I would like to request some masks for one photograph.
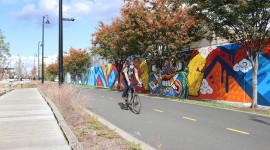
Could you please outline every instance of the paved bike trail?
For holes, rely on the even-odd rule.
[[[166,150],[177,150],[181,149],[190,150],[208,150],[212,149],[227,150],[237,149],[238,150],[258,150],[269,149],[270,145],[270,119],[269,117],[221,109],[172,101],[163,100],[157,98],[141,96],[142,108],[140,115],[135,114],[128,110],[121,109],[122,104],[120,102],[121,92],[97,89],[83,89],[81,93],[88,97],[89,103],[89,107],[88,109],[115,125],[129,134],[137,138],[155,148],[160,148]]]

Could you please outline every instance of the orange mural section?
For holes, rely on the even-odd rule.
[[[232,102],[236,102],[249,103],[252,101],[251,99],[246,93],[239,85],[235,80],[234,78],[230,76],[228,78],[229,90],[230,91],[226,92],[226,77],[227,73],[228,72],[224,71],[222,76],[222,68],[220,63],[216,63],[209,75],[206,79],[207,82],[210,89],[211,88],[212,89],[212,93],[201,94],[203,93],[201,91],[199,97],[189,97],[192,98],[208,99],[215,100],[222,100]],[[223,76],[223,80],[222,82],[222,78]]]
[[[221,96],[220,99],[223,100],[234,102],[238,102],[247,103],[253,102],[252,101],[248,95],[246,93],[239,85],[235,80],[233,77],[229,76],[229,90],[230,88],[229,92],[226,92],[224,89],[226,88],[221,88],[220,93]],[[225,83],[223,83],[222,86],[225,87]]]

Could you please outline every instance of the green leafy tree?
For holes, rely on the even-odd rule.
[[[253,89],[252,96],[252,103],[251,108],[258,108],[257,99],[257,80],[258,72],[259,54],[264,51],[265,42],[270,40],[270,1],[264,0],[210,0],[206,1],[196,0],[188,0],[189,3],[192,9],[191,13],[192,13],[205,19],[208,24],[209,30],[216,32],[217,35],[230,41],[230,42],[237,43],[241,44],[242,48],[245,49],[247,56],[251,63],[253,68],[252,79],[252,85]]]
[[[81,74],[86,72],[87,66],[90,62],[90,56],[85,48],[84,50],[81,49],[75,49],[71,47],[69,51],[68,55],[64,56],[64,71],[70,72],[72,74],[76,76],[81,75]]]

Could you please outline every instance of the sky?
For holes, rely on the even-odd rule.
[[[0,0],[0,29],[5,38],[5,42],[9,44],[10,52],[12,56],[10,64],[12,68],[19,55],[29,72],[33,67],[34,61],[37,66],[37,57],[33,56],[38,54],[38,42],[42,40],[42,26],[43,16],[48,15],[49,24],[44,24],[44,61],[48,64],[56,60],[58,53],[58,38],[59,22],[58,24],[59,16],[59,0]],[[91,36],[97,29],[99,20],[107,24],[109,24],[113,19],[119,16],[120,9],[123,4],[123,0],[62,0],[63,6],[63,18],[74,18],[76,21],[63,21],[63,51],[68,52],[71,47],[78,49],[80,48],[85,49],[89,49],[91,46]],[[41,64],[41,55],[42,47],[39,47],[40,61]],[[46,22],[47,17],[45,19]]]

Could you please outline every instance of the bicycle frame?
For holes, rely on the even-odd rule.
[[[134,84],[133,87],[133,93],[131,93],[132,89],[129,89],[127,93],[127,96],[126,96],[129,101],[129,97],[131,101],[132,97],[133,98],[136,93],[136,91],[135,86],[139,86]],[[129,96],[130,92],[131,94],[131,99]]]
[[[134,88],[132,89],[129,89],[126,98],[127,96],[127,106],[133,113],[138,114],[140,113],[141,106],[141,102],[139,97],[140,96],[136,94],[136,90],[135,87],[133,86]],[[133,90],[133,94],[131,91]]]

